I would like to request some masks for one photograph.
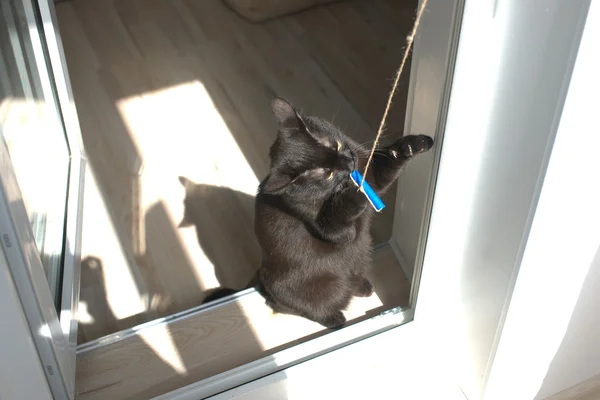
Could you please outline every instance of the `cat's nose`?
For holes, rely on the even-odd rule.
[[[356,158],[353,156],[352,156],[348,158],[347,163],[347,167],[349,171],[354,171],[356,168]]]

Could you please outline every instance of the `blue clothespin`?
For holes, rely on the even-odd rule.
[[[376,193],[366,181],[364,183],[361,188],[361,184],[364,179],[358,170],[354,170],[350,175],[352,180],[360,190],[367,198],[369,202],[376,212],[380,212],[385,206],[385,205]]]

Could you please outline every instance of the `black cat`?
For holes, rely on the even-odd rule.
[[[357,168],[362,174],[370,152],[346,136],[335,126],[321,118],[302,116],[288,101],[278,98],[272,102],[272,110],[279,124],[278,136],[270,150],[271,168],[269,174],[260,185],[255,205],[255,231],[262,250],[262,264],[257,275],[259,292],[266,298],[266,302],[274,311],[302,316],[330,328],[340,327],[346,320],[342,312],[348,305],[353,296],[371,296],[374,287],[365,276],[369,266],[372,243],[369,226],[374,213],[366,198],[350,180],[350,173]],[[399,175],[402,166],[414,156],[429,150],[433,144],[432,138],[421,135],[404,136],[389,147],[377,150],[365,179],[379,195],[384,193]]]

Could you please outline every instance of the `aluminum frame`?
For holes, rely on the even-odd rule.
[[[360,341],[401,326],[412,320],[414,314],[412,309],[401,310],[399,308],[386,311],[379,315],[337,331],[332,332],[300,344],[278,352],[272,355],[246,364],[225,372],[153,398],[153,400],[194,400],[207,398],[255,380],[278,372],[290,367],[338,349],[351,345]]]
[[[59,318],[38,251],[14,170],[12,166],[9,153],[3,138],[0,138],[0,235],[5,256],[31,331],[50,386],[55,396],[59,398],[72,398],[74,393],[74,380],[70,380],[75,373],[69,366],[69,352],[67,340],[61,329]]]
[[[75,382],[75,372],[78,322],[77,315],[79,298],[81,267],[81,246],[85,176],[87,164],[76,106],[69,76],[68,69],[58,25],[54,3],[49,0],[37,0],[38,9],[42,24],[44,37],[49,57],[48,61],[51,67],[64,127],[70,151],[70,163],[69,186],[65,225],[65,238],[63,266],[63,275],[60,320],[62,330],[67,339],[68,355],[69,379]]]
[[[44,275],[39,255],[36,248],[22,198],[6,146],[3,141],[0,145],[0,229],[4,239],[3,243],[7,259],[37,348],[51,389],[55,398],[74,398],[75,369],[77,336],[77,311],[79,296],[81,231],[86,160],[84,156],[78,118],[68,77],[68,73],[53,4],[46,0],[20,0],[25,10],[26,21],[34,50],[34,61],[39,72],[45,96],[56,105],[58,124],[64,131],[69,151],[69,170],[66,203],[62,263],[61,295],[59,299],[59,313],[55,310],[53,298]],[[43,23],[38,24],[37,15]]]

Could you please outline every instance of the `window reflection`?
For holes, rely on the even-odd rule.
[[[32,228],[33,234],[49,284],[51,292],[57,305],[59,301],[66,197],[68,180],[69,152],[46,62],[45,49],[36,29],[30,29],[30,24],[35,25],[35,17],[31,9],[26,9],[20,1],[2,1],[0,7],[0,131],[7,146]]]

